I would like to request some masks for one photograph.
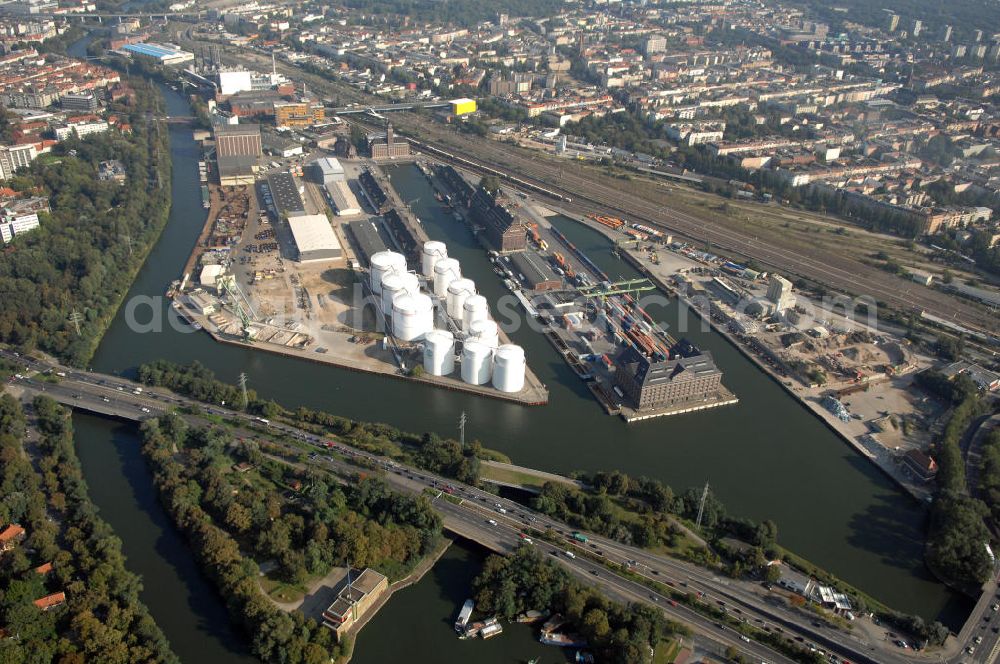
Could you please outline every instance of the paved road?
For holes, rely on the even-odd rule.
[[[148,388],[116,376],[82,372],[44,362],[32,361],[0,349],[0,357],[26,363],[33,372],[52,372],[59,375],[59,382],[48,382],[35,375],[12,379],[12,387],[26,394],[45,393],[64,404],[98,413],[133,420],[154,417],[180,406],[190,406],[243,423],[246,435],[256,436],[280,433],[317,447],[315,464],[354,472],[358,467],[318,453],[332,446],[347,462],[386,469],[386,480],[395,488],[415,492],[431,489],[439,493],[433,503],[450,530],[500,552],[509,551],[521,544],[524,530],[554,531],[565,543],[558,546],[536,539],[534,543],[587,582],[601,585],[610,595],[624,601],[641,601],[657,605],[671,618],[692,626],[696,633],[722,647],[734,646],[764,662],[790,661],[762,644],[744,641],[739,634],[669,599],[587,557],[591,556],[686,593],[694,593],[755,628],[775,632],[826,653],[838,662],[902,664],[917,661],[957,663],[994,662],[1000,645],[1000,622],[994,609],[996,586],[983,596],[961,634],[948,650],[932,656],[900,649],[885,641],[868,642],[862,637],[816,624],[811,616],[789,608],[773,594],[755,584],[719,577],[710,570],[591,534],[585,544],[572,540],[570,526],[480,489],[396,463],[341,444],[330,443],[317,436],[282,423],[266,423],[251,415],[194,401],[160,388]],[[446,486],[462,504],[456,506],[440,494]],[[972,646],[974,655],[958,651]],[[567,550],[576,552],[574,558],[564,555]]]
[[[408,112],[394,114],[393,121],[397,127],[437,148],[474,160],[483,165],[510,173],[573,199],[572,203],[561,201],[561,205],[583,214],[617,212],[629,219],[665,227],[671,231],[736,255],[755,259],[778,269],[816,280],[838,290],[887,302],[905,311],[923,310],[964,325],[992,333],[998,319],[983,308],[929,288],[908,286],[904,288],[898,279],[856,259],[801,247],[786,249],[774,244],[756,241],[751,233],[719,226],[671,207],[665,195],[657,202],[622,190],[621,183],[601,174],[577,173],[575,163],[556,162],[519,148],[458,133],[452,129],[436,125]],[[380,103],[378,99],[341,84],[309,74],[296,65],[282,63],[282,69],[296,76],[309,78],[318,89],[370,105]],[[263,59],[262,55],[244,49],[238,57],[252,61]]]

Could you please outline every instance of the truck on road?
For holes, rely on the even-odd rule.
[[[572,539],[576,540],[585,544],[588,540],[588,536],[584,535],[577,531],[573,531],[571,534]]]

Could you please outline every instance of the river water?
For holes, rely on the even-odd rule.
[[[955,623],[963,618],[969,604],[932,579],[921,562],[925,512],[720,337],[693,324],[685,335],[714,354],[727,386],[741,398],[738,406],[630,425],[603,414],[583,385],[541,336],[524,328],[511,336],[525,347],[530,365],[551,390],[549,406],[530,408],[215,343],[206,335],[179,332],[166,324],[161,332],[138,334],[130,329],[124,307],[110,328],[92,362],[95,371],[129,373],[139,364],[161,357],[179,362],[200,361],[229,382],[245,371],[257,393],[289,406],[304,405],[363,420],[385,421],[406,430],[454,435],[458,415],[465,410],[469,419],[467,435],[511,455],[516,463],[558,472],[618,468],[631,474],[656,477],[681,490],[708,482],[732,513],[777,521],[781,543],[899,609]],[[102,489],[95,499],[124,542],[133,569],[147,576],[145,600],[173,643],[190,640],[213,642],[242,659],[223,635],[189,625],[171,625],[169,616],[185,603],[201,627],[219,619],[205,593],[213,594],[185,562],[167,563],[172,575],[154,561],[177,544],[171,530],[157,527],[156,510],[141,503],[135,486],[138,476],[125,473],[122,448],[136,444],[134,435],[117,423],[77,416],[78,440],[90,484]],[[435,650],[401,648],[405,643],[441,646],[455,638],[445,629],[464,596],[447,578],[474,575],[478,555],[463,549],[448,553],[448,562],[396,599],[361,634],[358,657],[366,662],[365,647],[377,652],[395,642],[411,659]],[[162,296],[185,262],[204,221],[197,178],[198,149],[188,128],[171,126],[173,206],[166,230],[130,290],[129,298],[147,298],[151,308],[166,318],[169,303]],[[424,224],[430,237],[447,241],[451,255],[461,259],[463,271],[491,301],[506,293],[471,234],[434,200],[430,186],[414,166],[391,167],[391,181]],[[556,219],[555,224],[610,275],[634,276],[632,268],[614,258],[604,236],[566,219]],[[190,115],[188,103],[177,93],[163,87],[169,115]],[[679,315],[676,305],[649,308],[652,315],[678,331]],[[433,661],[465,661],[460,648],[454,658],[434,654]],[[484,646],[518,642],[516,632]],[[204,604],[187,601],[183,597],[199,597]],[[126,474],[122,484],[111,476]]]

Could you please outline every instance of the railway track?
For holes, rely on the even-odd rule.
[[[818,282],[832,289],[854,296],[868,297],[909,313],[928,312],[992,337],[997,326],[997,317],[982,309],[915,283],[910,284],[859,261],[832,257],[818,250],[781,248],[755,240],[752,235],[714,226],[709,222],[668,206],[615,188],[597,178],[580,175],[571,168],[554,169],[547,161],[486,140],[474,140],[445,131],[408,113],[394,115],[394,122],[399,129],[421,139],[409,139],[420,149],[473,172],[498,175],[508,181],[556,201],[567,211],[584,214],[613,212],[631,221],[637,221],[714,247],[731,255],[755,259],[776,269]],[[369,96],[286,63],[280,63],[279,68],[310,79],[342,96],[363,103],[375,103]],[[263,59],[261,55],[243,53],[253,59]],[[459,156],[455,153],[475,155],[474,159]]]
[[[551,181],[556,176],[544,161],[525,159],[511,151],[499,149],[485,141],[485,146],[475,143],[475,160],[460,157],[437,146],[448,141],[439,138],[436,145],[412,139],[418,148],[463,167],[483,173],[500,174],[509,181],[525,183],[532,190],[555,199],[566,209],[583,214],[613,212],[633,221],[638,221],[697,241],[706,242],[728,253],[755,259],[781,270],[823,283],[832,288],[857,296],[866,296],[908,312],[928,311],[980,332],[991,334],[997,322],[989,313],[917,284],[904,284],[877,269],[858,262],[838,265],[816,252],[789,250],[767,245],[739,232],[711,226],[704,220],[635,196],[628,196],[598,181],[565,171],[558,173],[559,183]],[[411,129],[408,123],[400,123],[401,130]],[[428,134],[426,126],[416,130]]]

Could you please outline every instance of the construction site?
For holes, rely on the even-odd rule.
[[[448,285],[460,276],[460,265],[447,259],[447,247],[431,241],[375,164],[320,156],[312,160],[273,164],[257,174],[255,184],[224,187],[209,183],[209,213],[202,233],[185,267],[182,279],[171,287],[174,308],[195,328],[204,330],[220,342],[237,344],[362,371],[379,373],[529,405],[546,404],[549,392],[527,366],[523,350],[511,343],[490,318],[489,304],[470,287],[474,308],[470,313],[448,301]],[[434,272],[438,257],[449,270]]]
[[[608,218],[576,218],[603,233],[615,244],[615,253],[665,291],[676,294],[688,311],[698,315],[783,386],[845,440],[921,501],[929,496],[937,464],[926,452],[941,421],[942,406],[913,384],[917,373],[934,365],[934,359],[917,352],[901,331],[875,325],[863,304],[837,302],[823,303],[797,290],[782,276],[755,270],[637,224],[618,224]]]

